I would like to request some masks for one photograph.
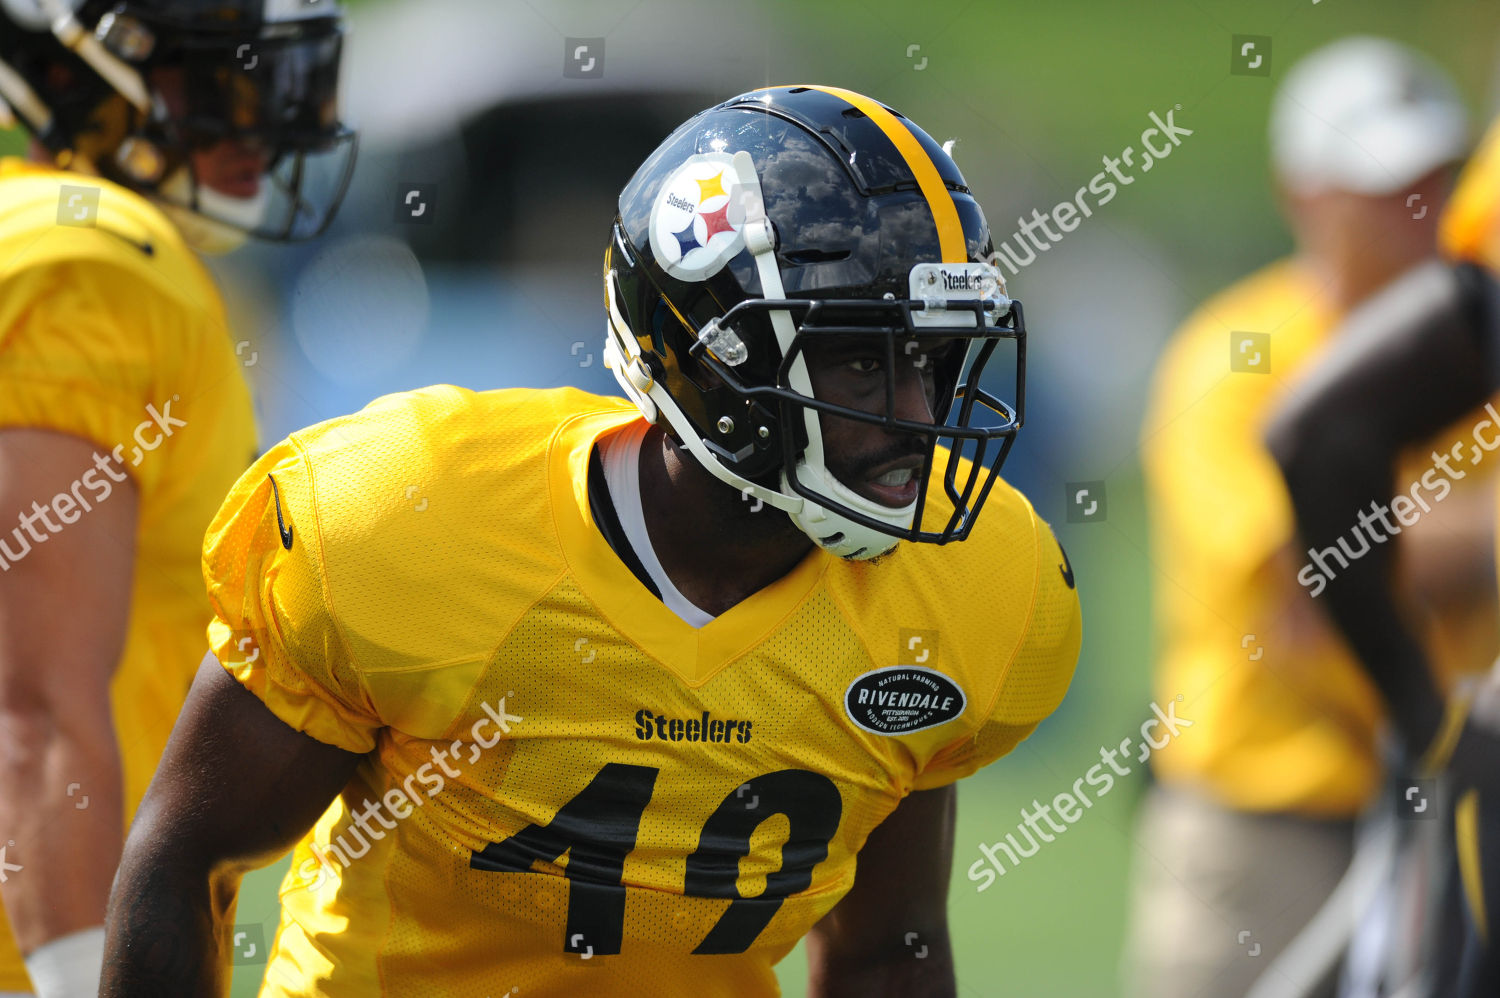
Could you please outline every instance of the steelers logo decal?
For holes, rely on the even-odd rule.
[[[758,185],[747,184],[739,175],[739,168],[750,164],[748,155],[739,164],[729,153],[705,153],[689,157],[667,178],[652,207],[648,237],[658,262],[668,274],[679,279],[697,281],[713,275],[745,247],[742,231],[746,216],[746,193],[753,189],[758,195]]]
[[[895,666],[864,673],[852,682],[845,692],[845,712],[858,727],[874,734],[892,736],[905,734],[943,724],[962,715],[966,706],[966,697],[962,689],[946,675],[933,669],[914,666]]]

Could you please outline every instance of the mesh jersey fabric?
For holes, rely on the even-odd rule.
[[[349,784],[295,849],[263,996],[399,996],[635,994],[775,995],[774,965],[851,886],[859,846],[907,792],[946,785],[1008,752],[1057,706],[1069,683],[1080,644],[1079,604],[1052,533],[1018,492],[999,481],[970,540],[941,548],[904,544],[882,565],[840,562],[816,550],[784,577],[696,630],[665,608],[613,553],[590,519],[585,470],[596,439],[639,418],[629,403],[568,390],[482,392],[442,386],[381,398],[358,413],[292,434],[243,475],[205,537],[204,569],[216,615],[209,640],[224,666],[288,725],[365,757]],[[867,671],[919,664],[945,676],[966,696],[962,714],[904,735],[877,735],[852,723],[843,695]]]

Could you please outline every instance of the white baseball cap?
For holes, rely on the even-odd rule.
[[[1396,193],[1433,169],[1461,160],[1468,150],[1469,116],[1449,76],[1434,63],[1412,49],[1389,40],[1372,37],[1350,37],[1328,45],[1305,57],[1287,73],[1274,99],[1270,124],[1272,164],[1284,182],[1303,193],[1336,188],[1374,197]]]

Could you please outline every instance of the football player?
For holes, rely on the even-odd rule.
[[[1344,644],[1322,619],[1302,583],[1287,492],[1259,434],[1298,374],[1336,344],[1341,317],[1409,268],[1436,256],[1439,212],[1468,141],[1467,114],[1447,76],[1415,52],[1384,39],[1352,38],[1321,48],[1289,70],[1271,106],[1270,143],[1278,196],[1297,250],[1210,299],[1171,341],[1160,364],[1142,437],[1155,560],[1162,570],[1155,594],[1161,650],[1154,677],[1159,701],[1183,695],[1201,734],[1152,757],[1157,781],[1143,805],[1129,949],[1129,994],[1154,997],[1240,996],[1307,923],[1347,867],[1354,845],[1353,821],[1378,793],[1380,707]],[[1482,669],[1495,655],[1493,588],[1472,580],[1492,572],[1475,545],[1460,545],[1492,522],[1476,475],[1461,487],[1413,549],[1425,557],[1407,561],[1407,575],[1427,582],[1425,596],[1458,618],[1436,636],[1443,672]],[[1254,934],[1257,959],[1247,958],[1241,930]],[[1311,993],[1332,994],[1332,980]]]
[[[608,356],[629,401],[565,390],[474,392],[443,386],[381,398],[360,412],[295,433],[244,474],[209,530],[203,563],[216,614],[203,667],[129,839],[110,914],[105,996],[224,993],[230,910],[241,873],[295,847],[262,995],[773,995],[773,965],[808,933],[813,995],[954,995],[946,916],[957,780],[1010,751],[1059,705],[1076,663],[1081,623],[1072,570],[1047,525],[997,473],[1022,414],[979,386],[996,350],[1021,391],[1025,322],[992,263],[988,225],[952,159],[918,126],[875,100],[833,87],[793,86],[750,92],[693,117],[663,142],[624,189],[604,262]]]
[[[0,830],[0,881],[8,923],[0,931],[0,994],[66,998],[97,994],[102,963],[105,907],[129,819],[145,791],[201,655],[202,629],[209,617],[199,567],[202,536],[223,496],[257,452],[249,394],[219,294],[194,249],[223,249],[251,234],[282,238],[311,235],[327,223],[353,148],[335,116],[335,85],[341,30],[335,4],[221,0],[3,0],[0,4],[0,98],[31,134],[29,156],[0,160]]]
[[[1484,408],[1449,452],[1432,452],[1432,481],[1438,483],[1481,471],[1500,441],[1493,396],[1500,387],[1500,250],[1500,122],[1496,123],[1467,167],[1443,220],[1442,239],[1449,261],[1422,268],[1399,281],[1352,316],[1338,346],[1298,387],[1269,429],[1269,448],[1286,476],[1302,539],[1310,553],[1336,546],[1349,532],[1355,512],[1392,510],[1404,524],[1417,510],[1405,499],[1429,479],[1409,481],[1396,475],[1395,453],[1484,402]],[[1494,948],[1495,919],[1500,911],[1500,670],[1447,696],[1434,684],[1423,649],[1391,596],[1391,568],[1405,545],[1399,535],[1345,565],[1328,581],[1322,602],[1381,693],[1415,779],[1445,775],[1454,805],[1455,845],[1466,900],[1467,936],[1460,947],[1453,994],[1466,998],[1500,994],[1500,964]]]

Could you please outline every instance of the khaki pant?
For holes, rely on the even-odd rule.
[[[1353,850],[1353,822],[1235,811],[1192,794],[1154,786],[1143,803],[1137,827],[1130,917],[1124,959],[1124,994],[1129,998],[1242,998],[1267,965],[1292,940],[1324,902],[1346,870]],[[1331,975],[1312,995],[1332,997],[1335,985]]]

